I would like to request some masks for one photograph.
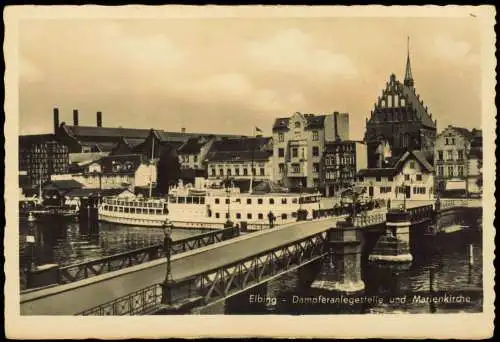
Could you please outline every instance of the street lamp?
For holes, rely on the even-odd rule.
[[[173,280],[171,272],[171,247],[173,242],[171,237],[172,231],[172,223],[167,219],[163,222],[164,236],[164,251],[167,259],[166,268],[166,275],[163,286],[163,303],[167,304],[171,304],[172,300],[170,287],[171,287]]]

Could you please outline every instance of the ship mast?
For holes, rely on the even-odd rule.
[[[149,184],[149,196],[151,199],[152,193],[152,168],[154,157],[154,137],[152,134],[152,143],[151,152],[150,167]]]

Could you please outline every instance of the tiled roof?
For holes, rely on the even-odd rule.
[[[178,152],[181,154],[195,154],[199,153],[201,149],[205,144],[205,142],[200,142],[199,138],[197,137],[193,137],[195,138],[191,138],[185,143],[179,147]]]
[[[403,93],[411,105],[416,111],[417,117],[421,122],[424,125],[431,128],[436,128],[435,122],[430,116],[425,107],[420,101],[415,92],[413,88],[408,87],[398,82]]]
[[[397,171],[396,168],[369,168],[365,169],[360,169],[358,172],[358,176],[369,177],[378,177],[376,176],[384,177],[388,177],[396,175]]]
[[[414,150],[405,152],[400,158],[395,157],[391,157],[388,163],[388,167],[384,168],[372,168],[362,169],[357,172],[359,176],[373,177],[380,176],[384,177],[393,176],[400,172],[406,160],[412,156],[430,173],[434,172],[434,168],[427,160],[424,155],[421,151]]]
[[[430,164],[422,151],[414,150],[411,152],[424,168],[429,172],[432,173],[434,170],[433,166]]]
[[[255,161],[264,161],[269,159],[272,155],[272,151],[261,151],[257,150],[252,153],[252,151],[216,151],[210,152],[205,159],[209,162],[236,161],[251,161],[252,159]]]

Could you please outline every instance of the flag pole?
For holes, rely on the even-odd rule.
[[[254,157],[255,143],[255,139],[256,135],[255,124],[253,127],[252,146],[252,150],[251,169],[251,174],[249,191],[250,195],[253,191],[253,186],[254,168]]]

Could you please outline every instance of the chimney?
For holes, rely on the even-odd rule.
[[[96,117],[97,127],[102,127],[102,113],[103,112],[99,111],[96,113]]]
[[[74,126],[78,126],[78,111],[77,109],[73,109],[73,124]]]
[[[55,135],[59,126],[59,110],[56,106],[54,109],[53,107],[53,119],[54,129],[54,133]]]
[[[181,128],[181,133],[185,133],[186,132],[186,128],[184,127]]]
[[[334,126],[335,140],[339,140],[340,139],[338,133],[338,118],[339,112],[334,112]]]

